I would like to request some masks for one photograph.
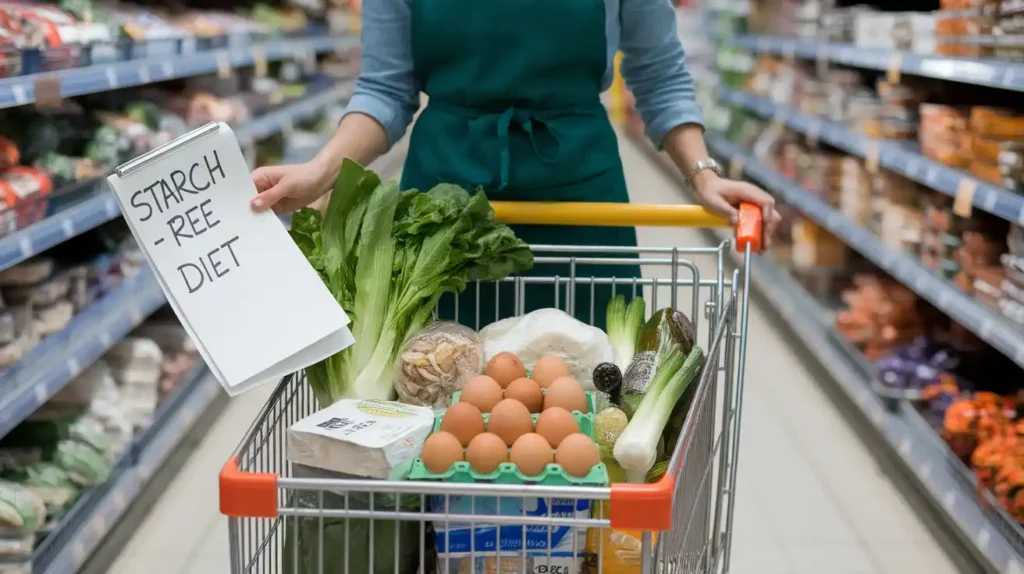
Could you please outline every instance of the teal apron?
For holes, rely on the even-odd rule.
[[[472,190],[481,186],[492,200],[629,202],[616,137],[599,97],[607,64],[605,0],[411,0],[413,59],[417,82],[430,100],[414,126],[403,174],[402,188],[426,190],[440,183],[455,183]],[[439,306],[439,316],[479,328],[495,320],[515,315],[517,301],[524,312],[554,305],[573,312],[580,320],[603,327],[605,308],[613,290],[610,285],[591,285],[590,277],[615,277],[622,280],[617,292],[629,292],[632,278],[640,276],[638,265],[577,265],[574,308],[568,310],[565,283],[557,294],[553,282],[546,285],[525,283],[521,301],[511,283],[472,285],[457,299],[446,297]],[[637,246],[634,228],[535,226],[513,226],[516,235],[531,245]],[[569,264],[538,264],[525,276],[570,278]]]

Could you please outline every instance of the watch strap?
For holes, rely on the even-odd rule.
[[[721,166],[712,158],[706,158],[706,159],[695,162],[685,174],[687,181],[692,183],[693,178],[700,172],[706,169],[710,169],[720,176],[721,176],[723,172]]]

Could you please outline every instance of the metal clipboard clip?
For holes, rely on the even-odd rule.
[[[120,179],[145,166],[150,162],[162,157],[167,154],[181,149],[191,143],[206,136],[216,133],[220,128],[220,122],[212,122],[191,131],[171,141],[145,153],[117,167],[114,172]]]

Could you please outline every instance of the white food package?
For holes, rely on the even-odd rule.
[[[486,327],[479,333],[483,339],[485,361],[489,361],[495,355],[502,352],[510,352],[516,355],[528,369],[532,369],[537,360],[546,355],[555,355],[562,359],[568,367],[571,376],[575,379],[588,391],[596,390],[592,381],[592,374],[595,367],[602,362],[614,362],[615,356],[614,348],[605,332],[578,320],[563,311],[553,308],[538,309],[523,316],[501,320]]]
[[[366,478],[386,479],[395,467],[418,456],[426,439],[434,426],[434,412],[431,408],[408,405],[392,401],[374,400],[343,399],[293,424],[289,429],[287,439],[287,457],[290,462]]]

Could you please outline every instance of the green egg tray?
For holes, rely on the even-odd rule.
[[[603,487],[609,484],[608,472],[604,463],[596,464],[586,476],[576,477],[567,474],[559,464],[549,464],[540,475],[532,476],[524,475],[513,463],[502,463],[496,470],[489,474],[480,474],[473,470],[468,462],[457,462],[444,473],[436,474],[427,470],[421,459],[417,457],[413,462],[407,480],[437,481],[459,483],[485,483],[521,485],[528,484],[547,486],[588,486]],[[593,423],[595,400],[593,393],[587,392],[587,399],[591,409],[591,413],[572,412],[582,433],[594,440],[595,436]],[[438,431],[445,411],[437,411],[435,415],[433,433]],[[460,393],[454,393],[452,404],[458,402]],[[540,414],[533,414],[532,418],[535,425]],[[483,414],[485,422],[489,422],[489,414]]]

